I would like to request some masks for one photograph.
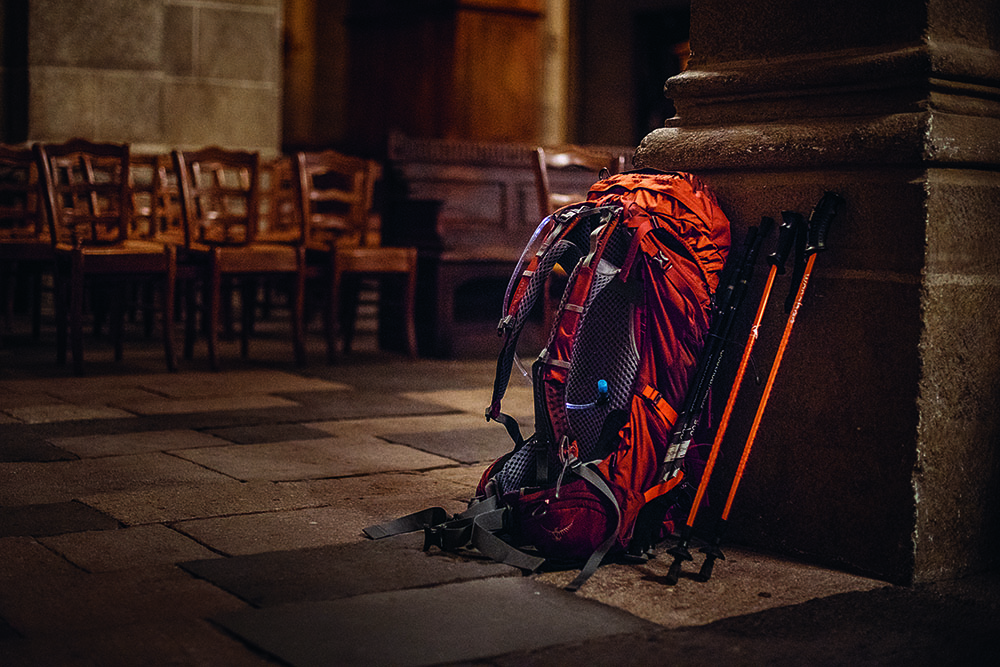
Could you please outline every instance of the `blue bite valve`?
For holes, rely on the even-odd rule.
[[[605,403],[609,400],[609,387],[607,381],[603,379],[597,381],[597,385],[598,397],[596,402],[598,406]]]

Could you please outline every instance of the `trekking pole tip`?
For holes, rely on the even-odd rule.
[[[666,583],[672,586],[678,583],[683,563],[683,559],[679,557],[675,558],[670,567],[666,576]]]
[[[698,575],[698,580],[702,582],[707,582],[711,577],[714,567],[715,558],[710,555],[704,559]]]

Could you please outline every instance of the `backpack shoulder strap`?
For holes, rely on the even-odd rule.
[[[574,205],[572,216],[555,228],[536,256],[523,273],[528,280],[516,289],[510,303],[511,312],[506,313],[497,330],[504,337],[498,360],[491,403],[486,412],[487,419],[497,420],[501,413],[501,402],[509,383],[518,340],[529,315],[543,289],[554,266],[565,251],[574,248],[585,254],[589,248],[580,248],[581,239],[589,239],[590,231],[608,222],[620,212],[620,206],[612,205],[596,207],[591,204],[586,208],[577,210]],[[585,229],[569,238],[569,232],[584,224]]]

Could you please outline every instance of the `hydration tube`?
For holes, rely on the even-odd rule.
[[[609,399],[609,387],[606,380],[602,379],[597,381],[597,391],[598,395],[596,400],[590,403],[576,404],[567,402],[565,406],[567,410],[579,410],[593,408],[606,404]]]

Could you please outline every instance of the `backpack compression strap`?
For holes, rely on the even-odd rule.
[[[450,552],[469,545],[494,561],[513,566],[530,573],[535,571],[544,563],[544,559],[523,552],[511,546],[495,534],[507,528],[509,509],[503,505],[497,496],[490,496],[472,504],[467,510],[452,517],[441,507],[432,507],[385,523],[367,527],[362,532],[369,538],[376,539],[423,530],[425,534],[424,551],[435,545]]]
[[[589,558],[572,582],[566,586],[565,590],[574,592],[580,588],[595,572],[616,542],[621,524],[621,509],[616,497],[602,476],[587,464],[578,462],[571,470],[593,486],[612,503],[616,514],[614,527],[604,541]]]

